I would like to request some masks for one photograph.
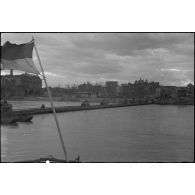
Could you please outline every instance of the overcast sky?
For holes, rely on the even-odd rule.
[[[18,44],[28,42],[34,36],[47,77],[49,85],[55,86],[59,85],[64,86],[67,84],[77,84],[85,82],[102,83],[108,80],[116,80],[120,83],[133,82],[141,77],[150,81],[159,81],[161,85],[169,85],[184,86],[190,82],[194,83],[194,35],[189,33],[2,33],[1,44],[2,45],[7,41]],[[40,69],[34,52],[33,59],[36,65],[40,71]]]

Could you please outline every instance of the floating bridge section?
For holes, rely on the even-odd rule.
[[[145,105],[149,105],[145,103],[140,104],[141,103],[137,104],[118,104],[100,105],[93,105],[85,107],[79,106],[69,106],[59,107],[55,107],[56,113],[70,112],[77,111],[91,110],[102,109],[110,108],[125,107],[132,106]],[[52,109],[51,107],[45,108],[37,108],[21,109],[13,110],[14,114],[18,114],[18,115],[22,114],[31,115],[45,114],[52,113]]]

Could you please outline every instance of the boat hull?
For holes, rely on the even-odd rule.
[[[13,124],[19,122],[30,122],[33,118],[33,116],[31,115],[24,115],[16,116],[18,115],[13,115],[9,114],[11,115],[1,115],[1,124]]]

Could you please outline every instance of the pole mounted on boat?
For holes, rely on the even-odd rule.
[[[36,53],[40,66],[42,73],[43,78],[47,89],[47,91],[51,105],[55,120],[59,135],[60,139],[64,154],[65,158],[65,159],[68,163],[68,158],[66,149],[62,135],[60,127],[56,114],[55,108],[53,104],[52,98],[50,92],[47,82],[44,71],[38,51],[36,46],[34,37],[32,37],[34,41],[34,45]]]

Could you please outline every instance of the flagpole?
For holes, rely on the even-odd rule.
[[[65,159],[68,163],[68,158],[67,153],[64,142],[61,131],[58,120],[56,114],[55,108],[53,104],[52,98],[50,92],[47,82],[44,71],[39,55],[35,42],[34,38],[33,37],[36,54],[40,65],[41,70],[43,75],[42,74],[47,90],[50,101],[54,116],[58,131],[60,139],[64,154],[65,158]]]

